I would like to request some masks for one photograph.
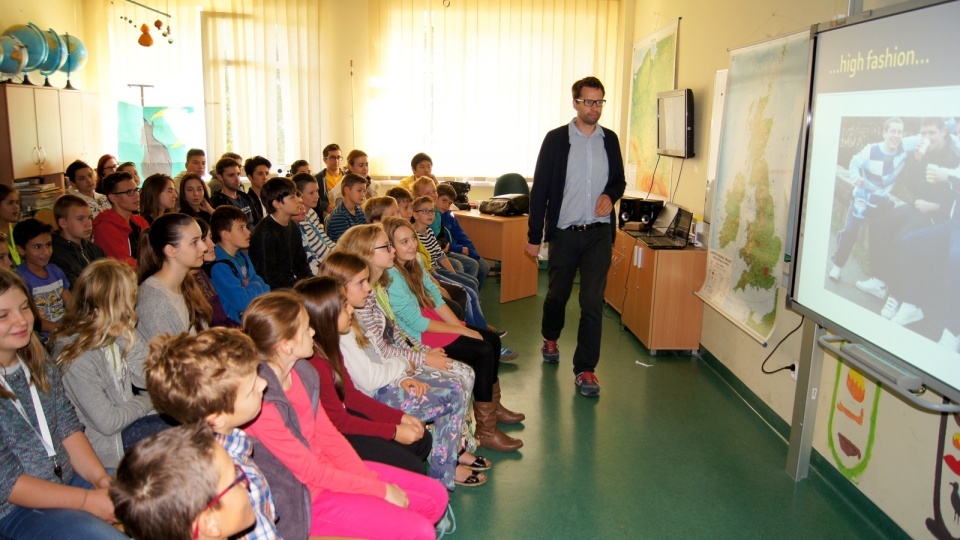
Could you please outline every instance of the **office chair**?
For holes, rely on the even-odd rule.
[[[509,194],[523,194],[529,196],[530,190],[525,178],[521,175],[516,173],[508,173],[499,177],[495,183],[493,195],[495,196]]]

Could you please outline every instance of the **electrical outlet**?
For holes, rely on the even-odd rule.
[[[797,373],[796,364],[795,366],[794,364],[793,369],[790,370],[791,374],[791,379],[792,377],[793,381],[797,381]]]

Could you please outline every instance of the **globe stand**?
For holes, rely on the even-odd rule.
[[[43,86],[46,87],[50,87],[54,86],[50,83],[49,76],[45,77],[45,82]]]
[[[28,74],[24,74],[21,84],[24,85],[36,86],[31,80],[30,82],[29,76]]]

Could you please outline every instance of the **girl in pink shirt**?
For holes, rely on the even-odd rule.
[[[261,413],[245,430],[254,437],[308,489],[311,502],[311,535],[368,538],[435,538],[434,524],[443,516],[448,499],[446,489],[436,480],[383,464],[361,460],[347,440],[336,430],[319,403],[319,376],[305,359],[314,355],[313,334],[307,313],[298,297],[290,292],[273,292],[252,301],[243,316],[243,330],[253,339],[264,362],[259,372],[269,381]],[[352,313],[342,293],[328,300],[331,308],[339,311],[338,325],[345,327],[350,323]]]

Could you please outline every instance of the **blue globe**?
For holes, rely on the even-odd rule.
[[[51,28],[44,33],[48,48],[48,54],[46,60],[40,65],[39,70],[42,75],[49,76],[55,72],[66,62],[68,55],[67,47],[63,39]]]
[[[0,36],[0,56],[3,56],[0,60],[0,73],[13,74],[22,72],[27,60],[27,50],[19,40],[11,36]]]
[[[37,70],[46,59],[48,52],[47,42],[42,31],[37,26],[32,23],[24,25],[13,25],[4,32],[4,36],[10,36],[15,37],[27,48],[27,61],[22,71],[26,72]]]
[[[68,34],[60,36],[66,45],[67,57],[63,65],[59,68],[61,72],[73,73],[82,68],[88,60],[88,53],[84,44],[77,38]]]

